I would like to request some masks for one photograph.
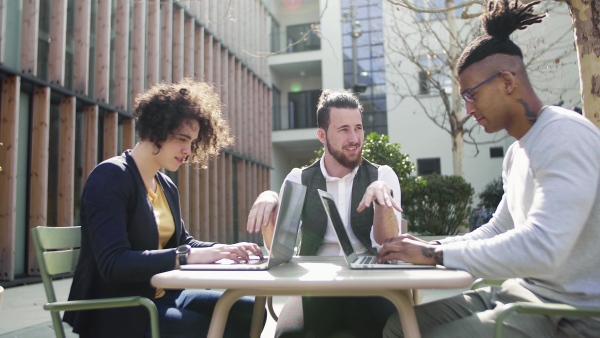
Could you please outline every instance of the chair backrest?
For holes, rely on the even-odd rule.
[[[41,275],[49,304],[57,301],[52,283],[52,276],[55,275],[67,273],[74,271],[79,257],[81,241],[81,229],[79,226],[75,227],[48,227],[40,226],[32,229],[32,235]]]

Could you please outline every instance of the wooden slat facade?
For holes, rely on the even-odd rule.
[[[16,76],[9,76],[2,79],[2,94],[0,98],[0,144],[0,165],[3,169],[0,172],[0,196],[4,197],[0,201],[0,279],[11,280],[14,278],[14,255],[15,245],[17,182],[17,174],[24,171],[17,167],[18,133],[18,125],[20,77]]]
[[[0,0],[0,63],[4,63],[5,61],[4,54],[5,56],[5,50],[4,46],[6,38],[6,22],[7,2],[8,0]]]
[[[0,64],[8,53],[19,62],[18,69],[3,68],[0,102],[0,166],[0,245],[0,280],[13,280],[17,269],[28,275],[38,275],[37,262],[30,243],[16,243],[16,229],[24,229],[30,242],[29,229],[38,225],[59,226],[78,225],[79,196],[89,174],[99,161],[116,155],[135,146],[135,124],[132,109],[137,95],[159,81],[173,82],[187,76],[214,84],[223,101],[223,114],[229,122],[236,143],[203,168],[193,165],[184,165],[175,173],[170,173],[180,189],[183,218],[190,233],[201,240],[231,243],[241,241],[262,241],[260,234],[249,235],[246,231],[247,214],[257,194],[269,188],[271,108],[266,59],[253,56],[266,52],[267,24],[256,22],[265,19],[267,11],[260,0],[151,1],[107,0],[52,1],[50,14],[40,10],[40,0],[22,0],[20,50],[5,50],[7,0],[0,0]],[[49,55],[38,61],[41,20],[49,23],[48,40]],[[29,126],[19,126],[20,99],[29,100],[21,108],[30,110]],[[27,200],[26,221],[18,221],[16,208],[18,199]],[[67,13],[74,13],[73,34],[66,34]],[[26,151],[27,167],[19,168],[17,159],[20,151]],[[19,130],[27,130],[26,146],[19,147]],[[17,174],[26,176],[25,192],[18,188]],[[15,269],[16,255],[24,256],[26,267]],[[72,70],[65,69],[68,53],[73,60]],[[38,78],[39,69],[48,70],[44,78]],[[52,142],[56,142],[56,150],[49,149]],[[19,253],[17,247],[28,251]],[[49,156],[56,151],[56,158]]]
[[[50,113],[50,87],[39,87],[34,90],[32,112],[32,119],[31,123],[32,129],[30,149],[30,168],[29,177],[30,181],[29,194],[29,228],[33,228],[39,225],[47,225],[47,219],[48,187],[49,139]],[[29,269],[29,273],[34,274],[39,273],[32,240],[30,239],[28,254]]]

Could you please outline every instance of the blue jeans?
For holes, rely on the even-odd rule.
[[[161,338],[205,337],[207,334],[214,308],[222,292],[207,290],[165,290],[166,294],[162,297],[154,300],[158,310]],[[231,308],[225,328],[224,337],[248,337],[250,331],[254,302],[254,297],[243,297],[236,302]],[[146,336],[149,336],[149,329]]]

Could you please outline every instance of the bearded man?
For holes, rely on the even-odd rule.
[[[306,168],[294,168],[285,179],[308,186],[304,209],[302,214],[300,255],[341,256],[341,251],[332,224],[328,220],[316,189],[325,190],[333,195],[353,247],[358,254],[365,253],[376,255],[386,239],[398,236],[400,232],[401,214],[400,200],[401,194],[398,177],[390,167],[373,164],[362,158],[364,135],[362,116],[363,108],[355,94],[345,91],[323,90],[317,109],[317,136],[325,149],[323,157]],[[284,306],[278,319],[275,337],[331,337],[339,335],[346,337],[373,337],[380,336],[388,313],[396,311],[390,301],[380,297],[290,297]],[[262,231],[265,244],[269,249],[271,244],[278,201],[278,193],[266,190],[258,196],[249,214],[247,228],[249,232]]]

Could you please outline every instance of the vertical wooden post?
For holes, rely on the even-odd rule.
[[[115,13],[116,19],[116,27],[115,48],[114,65],[113,96],[114,106],[118,109],[127,110],[128,105],[129,67],[129,51],[130,15],[130,0],[118,0],[117,5],[117,9]]]
[[[204,57],[205,53],[204,48],[204,37],[205,39],[204,27],[195,27],[195,59],[194,61],[195,73],[194,75],[197,80],[205,81],[204,72]]]
[[[225,243],[234,243],[234,232],[233,216],[234,212],[233,189],[232,157],[230,154],[224,154],[224,163],[225,171],[224,175],[225,179],[225,201],[224,206],[226,207],[225,212],[226,218],[225,222],[226,226],[225,237]]]
[[[189,186],[190,195],[189,199],[190,201],[188,230],[193,237],[197,239],[201,239],[200,226],[200,174],[197,165],[190,165],[190,182]]]
[[[161,32],[162,38],[161,43],[163,47],[161,50],[161,80],[168,83],[172,82],[172,50],[171,48],[173,40],[173,0],[162,0],[161,13],[162,20],[161,25]]]
[[[118,114],[115,112],[105,112],[104,115],[103,148],[103,158],[104,160],[108,159],[117,155],[118,128]]]
[[[184,21],[185,17],[183,8],[171,8],[171,43],[166,45],[172,48],[165,48],[171,50],[172,63],[170,64],[171,76],[173,82],[178,82],[184,77]],[[188,231],[190,228],[190,212],[190,203],[189,184],[190,168],[189,164],[183,164],[178,170],[177,184],[180,196],[180,205],[182,218],[187,226]],[[163,37],[169,34],[165,29],[163,22]],[[163,19],[168,15],[168,11],[164,11]],[[163,50],[163,56],[168,57],[164,52]],[[171,4],[166,6],[173,6]]]
[[[149,88],[160,81],[160,48],[159,44],[160,38],[160,1],[148,1],[147,28],[147,54],[146,58],[147,62],[146,83],[147,88]]]
[[[199,198],[200,225],[200,239],[204,241],[210,241],[210,204],[209,181],[210,177],[208,168],[200,169],[199,186],[200,191]]]
[[[136,96],[144,91],[145,60],[146,56],[145,50],[146,46],[146,40],[145,36],[146,30],[146,0],[140,0],[133,3],[133,28],[131,46],[132,51],[131,76],[131,98],[130,107],[133,107]]]
[[[245,66],[240,68],[241,74],[239,89],[241,94],[241,102],[244,106],[244,110],[240,110],[241,116],[241,125],[244,127],[240,129],[240,133],[241,145],[240,150],[244,155],[248,155],[249,141],[247,137],[248,133],[249,125],[249,120],[248,118],[250,101],[248,95],[248,84],[247,80],[248,76],[248,70]]]
[[[238,229],[237,227],[238,236],[237,241],[245,241],[247,237],[246,225],[249,208],[247,207],[248,201],[247,197],[246,170],[246,160],[240,159],[237,164],[237,173],[236,171],[238,185],[237,189],[238,193]]]
[[[246,213],[245,215],[247,219],[248,212],[251,208],[255,196],[253,188],[253,177],[252,173],[253,169],[253,163],[247,161],[245,173],[246,179],[245,178],[246,183],[245,187],[246,201]],[[245,237],[247,241],[251,241],[255,235],[246,233]]]
[[[6,28],[6,23],[7,1],[9,0],[0,0],[0,64],[4,63],[5,61],[4,55],[5,53],[5,46],[6,38],[5,40]]]
[[[228,120],[231,128],[230,114],[231,108],[228,103],[229,103],[229,82],[228,71],[229,67],[228,58],[229,51],[225,48],[221,48],[220,55],[221,60],[220,62],[221,68],[220,72],[221,76],[220,84],[221,90],[221,100],[223,103],[224,107],[223,111],[223,115],[224,119]]]
[[[228,65],[228,72],[227,70],[228,78],[227,82],[228,99],[227,105],[228,111],[228,117],[232,134],[236,140],[231,148],[235,151],[237,147],[237,128],[238,128],[236,119],[237,113],[236,104],[237,98],[235,88],[235,57],[229,54],[227,63]]]
[[[67,8],[67,0],[53,0],[51,6],[50,36],[49,61],[49,80],[51,84],[64,85],[65,53],[67,16],[66,14]]]
[[[48,166],[49,160],[48,156],[49,146],[50,104],[50,91],[49,87],[39,87],[34,90],[32,110],[31,135],[30,167],[29,180],[30,178],[29,193],[29,229],[39,226],[47,226],[48,179]],[[39,270],[33,244],[30,239],[28,254],[28,261],[29,273],[35,275],[39,274]]]
[[[204,39],[204,81],[209,82],[213,82],[213,35],[206,35]]]
[[[226,197],[227,193],[226,188],[226,181],[225,154],[222,154],[218,159],[217,189],[218,195],[218,216],[219,222],[218,241],[226,244],[227,240],[226,236],[228,227],[227,221],[226,210],[227,210],[226,205],[227,202]]]
[[[193,18],[188,18],[185,20],[184,31],[184,62],[184,77],[194,77],[196,68],[195,63],[196,31],[195,22]]]
[[[23,73],[29,74],[35,76],[37,75],[37,63],[39,28],[39,0],[23,0],[22,7],[21,34],[20,66]]]
[[[264,163],[263,141],[265,132],[263,99],[264,99],[263,93],[264,87],[262,82],[257,81],[257,105],[258,103],[257,115],[254,120],[257,120],[257,153],[256,155],[259,160]]]
[[[243,137],[245,126],[243,119],[244,111],[243,112],[244,97],[242,79],[242,70],[243,72],[242,64],[240,60],[236,60],[235,71],[235,86],[236,100],[235,104],[236,112],[236,125],[239,126],[236,133],[236,145],[235,150],[239,153],[243,153],[243,144],[244,140]]]
[[[183,9],[179,8],[174,8],[173,11],[172,42],[172,78],[173,82],[179,82],[183,78],[184,74],[184,66],[185,68],[184,59],[184,20],[185,18]]]
[[[88,95],[89,64],[90,32],[91,0],[80,0],[76,2],[75,28],[74,37],[75,42],[74,51],[73,84],[74,93]]]
[[[273,119],[272,118],[273,112],[271,103],[273,100],[272,90],[269,90],[268,93],[267,106],[266,108],[268,112],[267,115],[268,116],[267,121],[268,130],[267,137],[268,152],[267,153],[267,162],[271,167],[272,163],[272,139],[273,127],[272,123]],[[270,170],[269,172],[269,178],[270,176]]]
[[[124,151],[128,149],[133,149],[135,145],[135,120],[132,118],[124,118],[122,121],[122,148],[119,153]]]
[[[0,173],[0,213],[0,279],[5,280],[14,280],[14,261],[13,257],[15,248],[16,198],[17,172],[18,128],[18,123],[20,84],[20,77],[16,76],[2,78],[2,93],[0,100],[0,143],[4,143],[0,148],[0,165],[2,169]]]
[[[199,171],[196,164],[188,165],[188,194],[188,230],[196,239],[200,235],[199,222]],[[183,54],[183,77],[193,77],[195,70],[195,57],[194,53],[196,26],[193,18],[187,18],[184,23],[183,32],[184,39]]]
[[[96,69],[95,82],[95,99],[99,102],[108,103],[109,95],[110,56],[110,44],[111,22],[111,0],[98,0],[97,7],[96,43],[95,54],[96,58],[95,65]]]
[[[65,97],[61,100],[60,107],[60,127],[59,150],[58,201],[57,220],[58,226],[73,226],[74,208],[74,165],[75,133],[75,97]]]
[[[190,165],[187,163],[182,164],[177,171],[178,173],[177,180],[178,178],[178,186],[180,198],[180,202],[181,216],[184,222],[187,226],[187,230],[191,230],[189,225],[190,221],[189,212],[190,207],[189,203],[190,199],[189,187]]]
[[[98,151],[98,105],[89,105],[84,107],[83,114],[84,124],[83,145],[82,174],[82,185],[84,185],[92,169],[97,165]]]
[[[219,229],[218,200],[218,191],[219,175],[217,159],[212,159],[209,164],[209,194],[208,194],[210,203],[209,208],[209,222],[210,226],[209,241],[219,241]]]

